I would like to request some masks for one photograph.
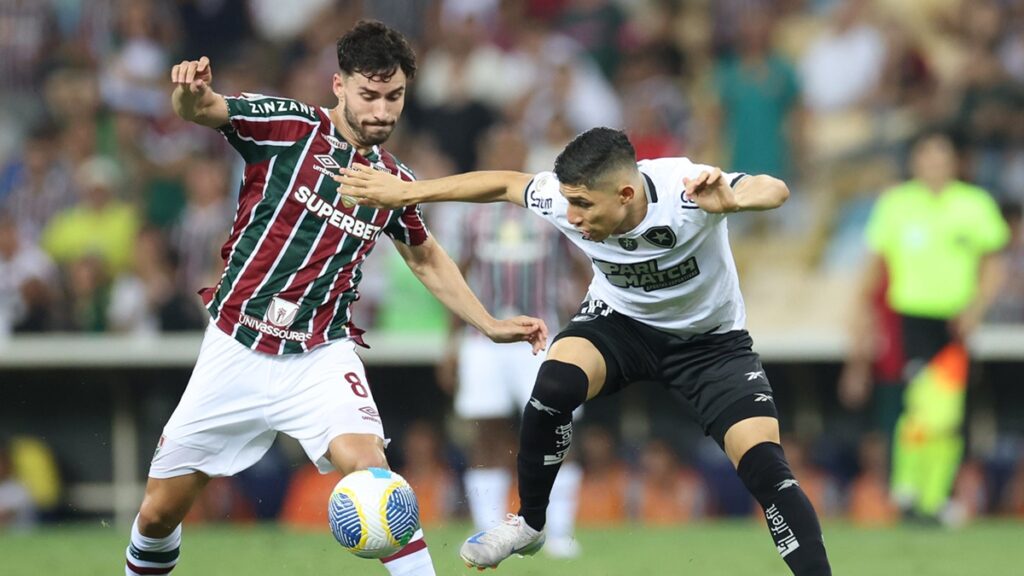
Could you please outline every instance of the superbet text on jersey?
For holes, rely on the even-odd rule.
[[[220,130],[247,162],[235,220],[229,237],[222,249],[225,267],[218,285],[200,292],[217,327],[251,349],[272,354],[300,353],[332,340],[351,337],[358,342],[362,331],[351,324],[349,306],[357,299],[361,265],[382,233],[406,244],[417,245],[427,240],[427,231],[416,206],[386,211],[344,204],[331,175],[352,164],[366,164],[412,181],[412,173],[390,153],[376,147],[366,156],[360,155],[335,129],[326,110],[288,99],[247,94],[226,98],[230,122]]]
[[[684,336],[709,333],[720,333],[744,328],[745,311],[734,262],[729,245],[725,215],[707,213],[683,197],[685,178],[693,179],[711,167],[695,164],[685,158],[665,158],[638,162],[648,203],[647,214],[636,228],[620,235],[611,235],[600,243],[589,240],[567,220],[568,201],[559,193],[559,183],[554,172],[538,173],[524,191],[526,207],[552,223],[591,259],[594,275],[588,291],[588,299],[602,301],[616,311],[659,329]],[[734,186],[745,174],[723,174]]]

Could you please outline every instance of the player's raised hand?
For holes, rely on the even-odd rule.
[[[695,203],[707,213],[726,213],[738,211],[739,207],[735,194],[732,188],[723,176],[719,167],[709,171],[704,171],[694,179],[684,178],[685,191],[684,198]]]
[[[339,174],[332,177],[339,185],[338,191],[342,196],[354,199],[356,204],[373,208],[394,209],[410,204],[405,188],[409,183],[387,172],[377,170],[369,166],[361,164],[354,164],[350,167],[341,169]]]
[[[172,82],[186,90],[197,99],[201,98],[209,90],[212,79],[212,68],[209,60],[205,55],[198,60],[185,60],[172,67],[171,76]]]
[[[512,318],[497,321],[488,331],[486,335],[494,342],[499,343],[519,342],[524,341],[530,343],[535,355],[547,348],[548,330],[543,320],[526,316],[517,316]]]

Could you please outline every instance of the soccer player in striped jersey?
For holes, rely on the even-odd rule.
[[[726,213],[777,208],[789,197],[785,183],[766,175],[728,174],[682,157],[636,161],[633,145],[621,131],[597,127],[576,137],[557,157],[554,171],[533,175],[516,172],[483,171],[409,184],[353,166],[336,179],[363,206],[384,207],[431,201],[507,202],[525,207],[552,224],[591,259],[594,276],[581,310],[556,336],[523,412],[518,463],[520,509],[502,524],[469,537],[459,552],[465,562],[478,568],[493,567],[512,554],[533,554],[543,546],[547,506],[556,474],[572,443],[572,410],[599,394],[611,394],[636,381],[658,381],[695,410],[705,431],[722,447],[750,492],[762,506],[776,549],[796,576],[831,575],[817,514],[789,467],[780,443],[778,419],[770,384],[745,327],[745,310],[726,229]]]
[[[495,342],[528,341],[537,353],[546,346],[547,330],[542,320],[524,316],[495,320],[473,295],[455,264],[427,232],[416,205],[377,209],[356,206],[339,195],[331,177],[339,168],[363,165],[409,182],[413,174],[380,145],[388,139],[402,111],[407,84],[416,71],[415,55],[402,35],[378,22],[361,21],[338,41],[339,71],[332,80],[338,105],[328,110],[288,99],[251,94],[228,98],[213,91],[210,60],[182,61],[171,70],[173,110],[183,119],[220,130],[246,162],[237,213],[222,254],[226,264],[218,285],[201,292],[211,318],[190,383],[164,429],[151,465],[145,496],[132,530],[126,561],[127,576],[169,574],[178,561],[182,520],[210,477],[234,475],[257,462],[281,431],[297,439],[322,472],[337,470],[343,474],[370,467],[387,467],[383,427],[355,347],[362,344],[361,331],[351,323],[350,307],[357,299],[361,265],[382,233],[391,238],[414,273],[443,304]],[[420,530],[402,550],[382,561],[392,576],[434,575],[434,568]]]

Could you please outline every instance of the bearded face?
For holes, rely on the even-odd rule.
[[[389,76],[378,75],[369,77],[357,72],[350,75],[342,74],[335,74],[335,92],[339,99],[344,121],[352,135],[358,140],[355,144],[361,147],[368,147],[383,143],[389,138],[404,107],[406,87],[406,76],[400,68]]]

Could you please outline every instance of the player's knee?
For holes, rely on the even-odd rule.
[[[146,497],[143,502],[137,520],[139,532],[143,535],[150,538],[164,538],[171,534],[183,519],[183,514],[173,507],[163,506],[154,499]]]
[[[337,440],[331,444],[329,457],[333,465],[343,476],[352,472],[373,467],[380,468],[388,468],[387,460],[380,445],[375,442],[352,440]]]
[[[786,459],[781,445],[774,442],[764,442],[751,447],[741,458],[737,467],[737,472],[744,484],[754,497],[763,505],[772,500],[777,492],[792,486],[795,479]]]
[[[537,376],[535,385],[532,392],[529,406],[541,411],[569,415],[586,400],[588,381],[586,374],[579,366],[555,360],[547,360],[542,364]]]

